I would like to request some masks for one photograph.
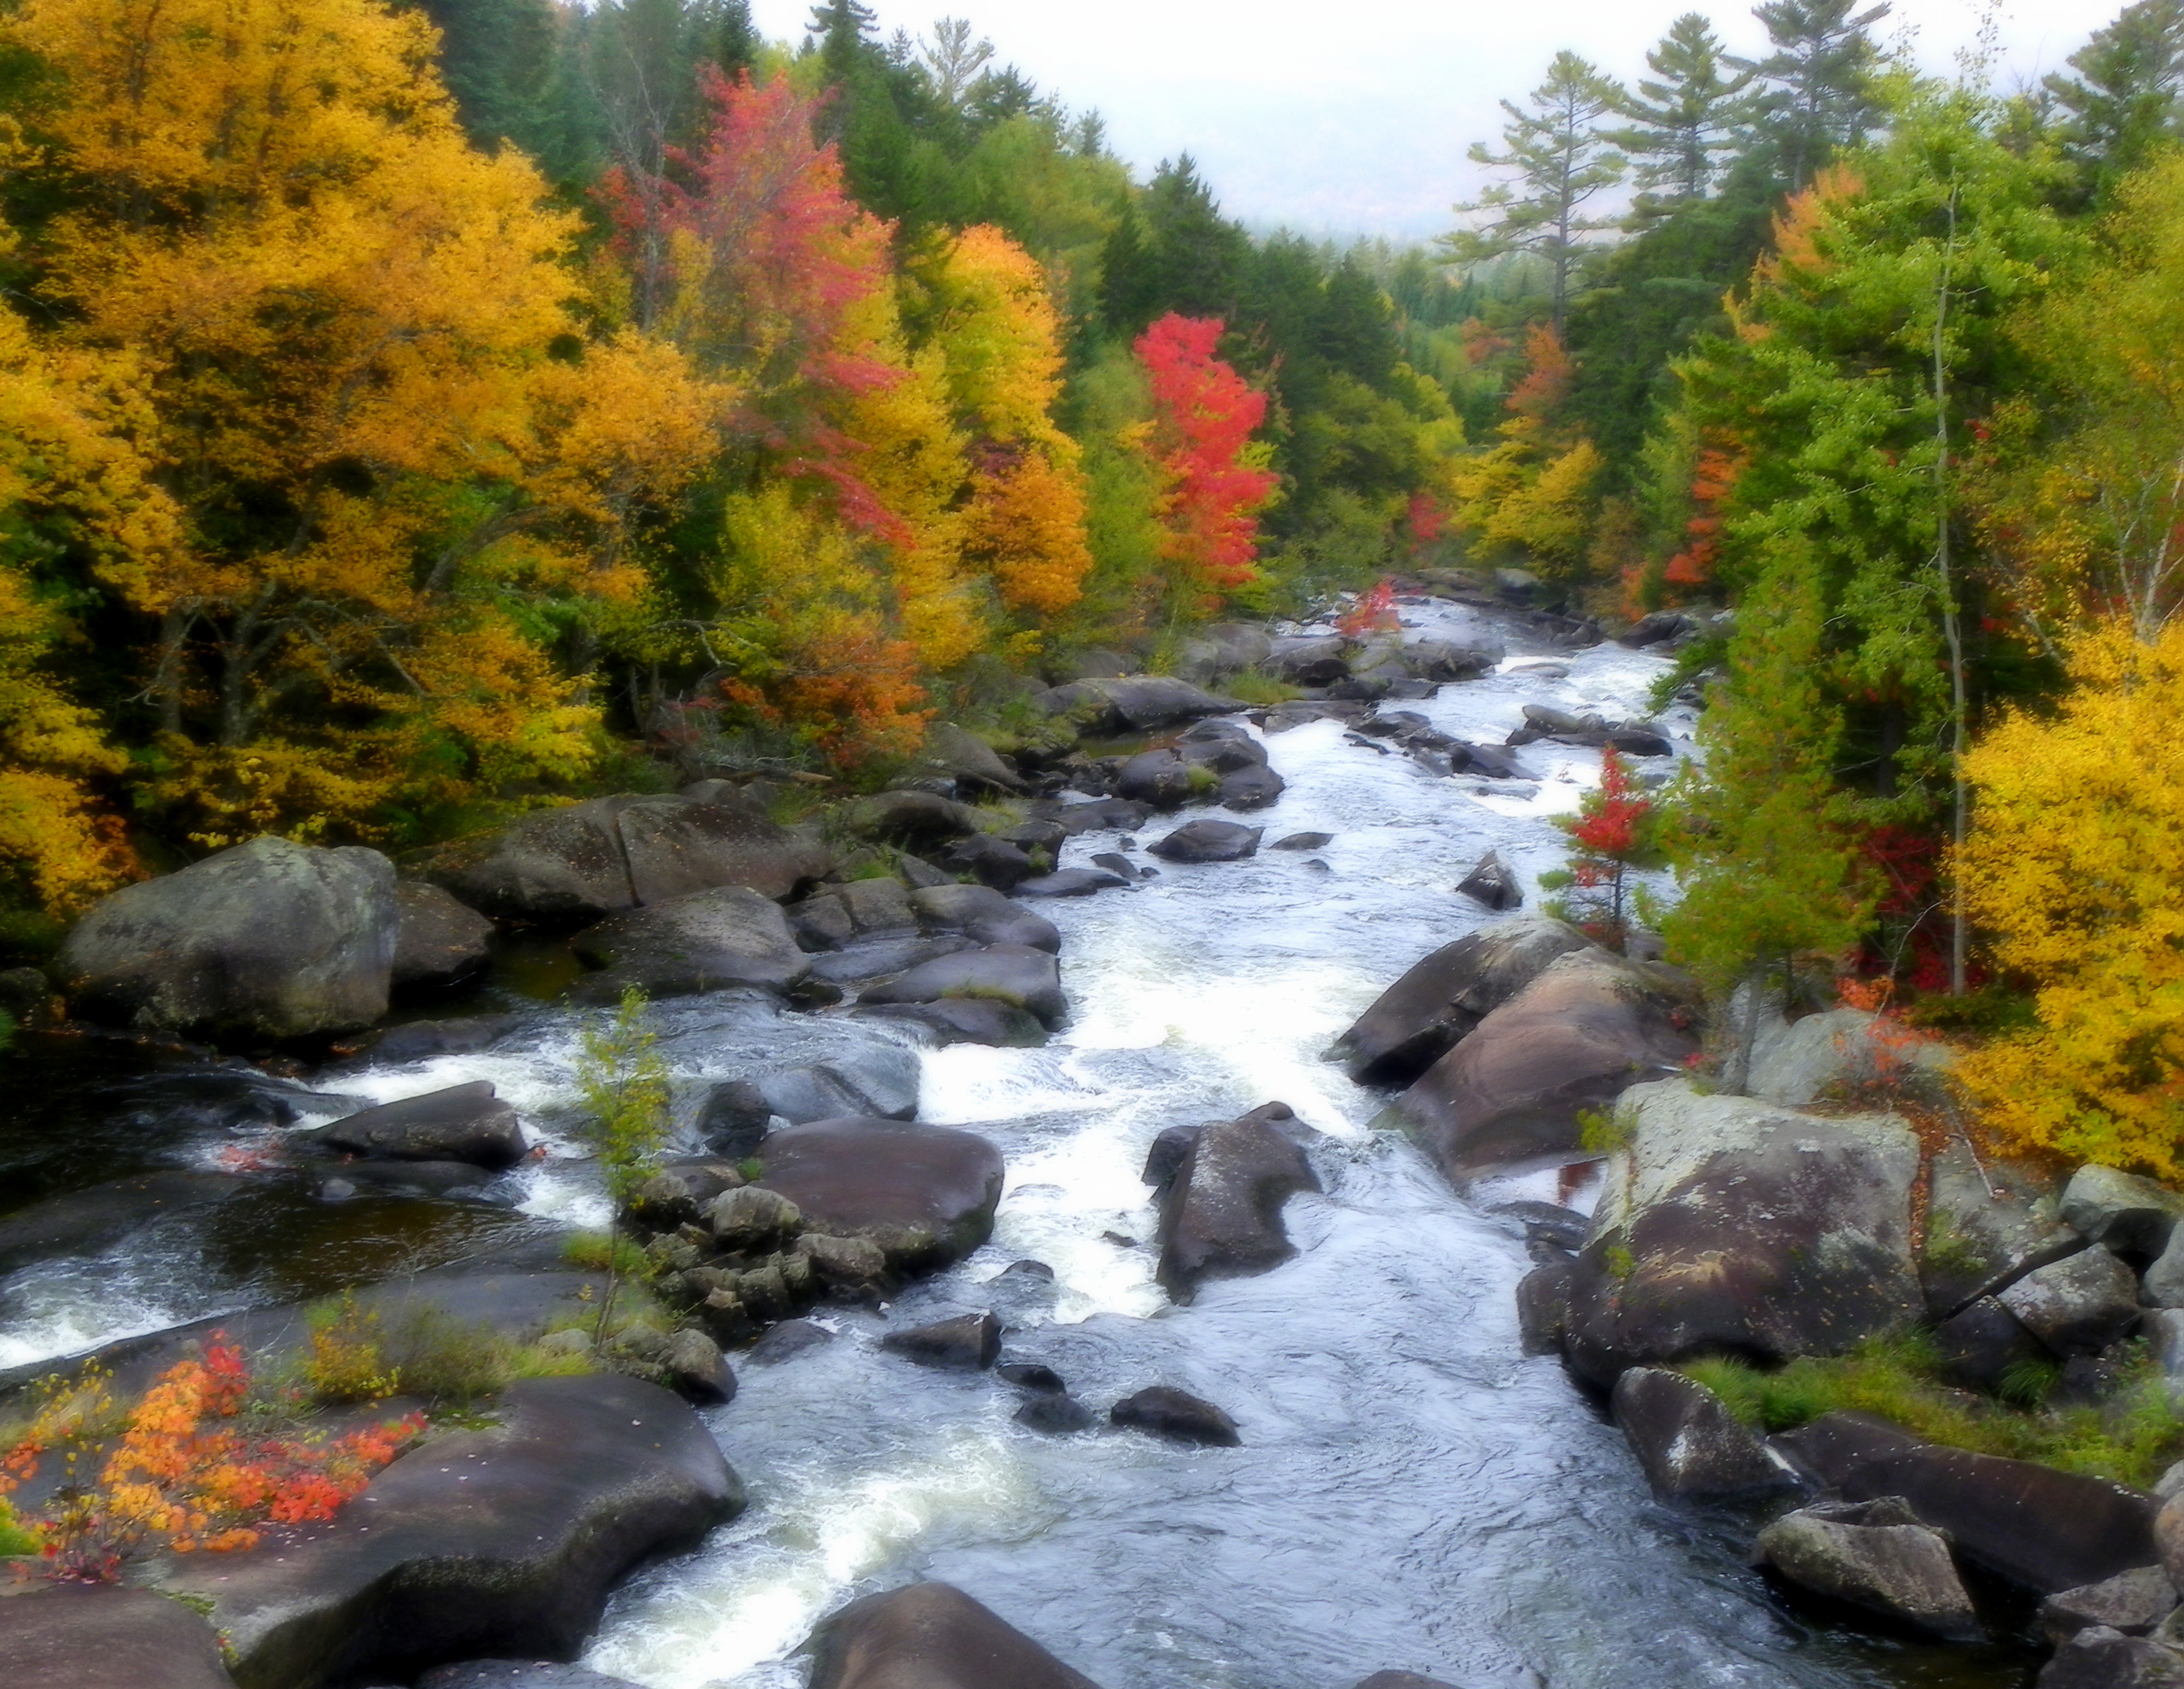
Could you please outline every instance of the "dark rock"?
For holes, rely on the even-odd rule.
[[[1104,799],[1067,806],[1052,817],[1056,824],[1064,828],[1066,837],[1075,837],[1089,832],[1111,830],[1129,832],[1145,825],[1151,811],[1143,804],[1117,799]]]
[[[2060,1219],[2053,1177],[2028,1162],[2000,1160],[1982,1163],[1962,1142],[1953,1142],[1931,1160],[1927,1218],[1919,1268],[1930,1311],[1943,1318],[1977,1297],[1992,1295],[2024,1275],[2085,1247],[2084,1239]]]
[[[717,1197],[747,1183],[738,1168],[710,1158],[671,1162],[648,1174],[627,1199],[627,1216],[655,1231],[671,1231],[687,1224],[695,1224]]]
[[[1652,729],[1632,726],[1612,728],[1602,735],[1602,744],[1626,756],[1639,758],[1664,757],[1674,755],[1674,745],[1665,736]]]
[[[1948,1641],[1975,1641],[1982,1632],[1943,1534],[1925,1525],[1903,1498],[1886,1497],[1857,1504],[1823,1504],[1791,1512],[1767,1526],[1758,1537],[1758,1557],[1791,1582],[1828,1598],[1850,1603]]]
[[[1540,1201],[1522,1201],[1496,1205],[1487,1211],[1495,1217],[1513,1219],[1522,1224],[1528,1242],[1546,1245],[1570,1253],[1582,1247],[1591,1229],[1591,1218],[1574,1209]]]
[[[1067,1394],[1039,1394],[1022,1404],[1012,1417],[1015,1423],[1051,1435],[1072,1434],[1090,1429],[1096,1420],[1092,1410]]]
[[[692,894],[609,918],[583,930],[573,942],[578,956],[610,971],[599,988],[603,994],[633,983],[655,997],[694,994],[738,986],[784,992],[810,974],[811,963],[797,943],[778,905],[748,886],[727,886]]]
[[[990,1312],[964,1314],[911,1329],[883,1335],[880,1347],[922,1366],[947,1370],[977,1370],[992,1367],[999,1357],[1002,1332],[1000,1323]]]
[[[1626,632],[1617,637],[1617,643],[1635,649],[1669,641],[1696,630],[1697,625],[1692,618],[1679,611],[1658,610],[1642,616]]]
[[[2041,1628],[2051,1643],[2059,1647],[2080,1631],[2101,1625],[2126,1636],[2148,1634],[2178,1606],[2178,1594],[2159,1564],[2129,1569],[2097,1584],[2056,1592],[2042,1602],[2037,1614]]]
[[[1140,870],[1129,858],[1117,852],[1103,852],[1094,855],[1090,859],[1092,865],[1126,880],[1141,878]]]
[[[1523,901],[1521,884],[1496,851],[1489,850],[1457,887],[1458,892],[1496,911],[1518,908]]]
[[[1606,1111],[1630,1084],[1680,1071],[1696,1045],[1696,984],[1664,965],[1633,962],[1596,949],[1557,956],[1518,993],[1493,1010],[1396,1100],[1396,1107],[1421,1145],[1451,1178],[1460,1182],[1485,1168],[1581,1151],[1580,1114]]]
[[[0,1600],[0,1654],[9,1689],[234,1689],[214,1629],[187,1607],[145,1589],[117,1585],[45,1584]]]
[[[1040,1394],[1066,1395],[1067,1388],[1066,1380],[1051,1368],[1038,1363],[1009,1363],[996,1368],[996,1376],[1011,1385]]]
[[[1224,862],[1246,859],[1256,854],[1263,829],[1202,817],[1185,823],[1149,847],[1150,853],[1169,861],[1185,863]]]
[[[1102,890],[1126,886],[1131,883],[1120,876],[1102,871],[1081,867],[1065,869],[1022,882],[1015,889],[1020,896],[1039,899],[1087,896]]]
[[[907,936],[857,942],[838,951],[813,956],[807,978],[791,989],[790,995],[800,998],[821,987],[838,990],[841,987],[895,975],[923,963],[972,946],[971,940],[959,934],[944,934],[933,936]]]
[[[1190,1151],[1203,1126],[1177,1125],[1164,1129],[1156,1135],[1150,1147],[1142,1173],[1143,1181],[1164,1193],[1189,1158]]]
[[[395,886],[398,926],[391,973],[392,989],[397,992],[449,989],[479,976],[488,966],[493,923],[437,885],[404,880]]]
[[[928,727],[921,758],[927,766],[953,778],[960,787],[1017,793],[1026,789],[1022,778],[983,740],[956,724],[937,721]]]
[[[1223,1410],[1206,1401],[1172,1386],[1157,1385],[1141,1390],[1116,1403],[1108,1416],[1113,1424],[1139,1430],[1172,1441],[1197,1446],[1237,1447],[1241,1441],[1234,1420]]]
[[[1219,776],[1252,767],[1265,767],[1268,762],[1266,748],[1240,723],[1230,720],[1213,720],[1199,722],[1179,737],[1174,748],[1176,755],[1190,766],[1205,768]]]
[[[886,1045],[824,1062],[779,1070],[755,1081],[770,1112],[793,1124],[857,1115],[905,1120],[915,1118],[918,1106],[920,1064],[914,1051]]]
[[[231,1175],[176,1170],[139,1174],[38,1201],[0,1218],[0,1273],[57,1255],[92,1256],[167,1216],[197,1210],[223,1201],[237,1190],[239,1182]]]
[[[2138,1323],[2137,1282],[2131,1270],[2104,1247],[2088,1248],[2034,1271],[2003,1289],[1996,1298],[2031,1333],[2059,1355],[2090,1354],[2128,1335]]]
[[[1517,1299],[1521,1346],[1526,1355],[1542,1355],[1561,1352],[1564,1341],[1569,1296],[1576,1266],[1574,1257],[1540,1263],[1518,1285]]]
[[[1290,684],[1302,687],[1327,687],[1348,677],[1349,664],[1342,639],[1334,635],[1298,638],[1282,638],[1274,640],[1265,665],[1271,675]]]
[[[395,1065],[443,1055],[474,1053],[487,1049],[521,1023],[519,1017],[510,1014],[488,1014],[440,1020],[414,1022],[389,1028],[370,1042],[369,1053],[375,1065]]]
[[[952,1264],[987,1240],[1004,1179],[1003,1158],[990,1141],[966,1131],[850,1118],[791,1127],[771,1134],[763,1145],[763,1186],[787,1196],[801,1211],[806,1233],[873,1242],[898,1270],[926,1271]]]
[[[1402,649],[1402,657],[1412,673],[1421,678],[1438,682],[1457,682],[1475,678],[1494,668],[1507,656],[1506,647],[1492,640],[1476,644],[1460,644],[1443,640],[1423,639],[1407,644]]]
[[[529,1150],[513,1107],[497,1098],[490,1081],[475,1081],[367,1109],[302,1135],[321,1148],[373,1159],[460,1162],[487,1168],[510,1166]]]
[[[393,867],[379,852],[359,848],[317,849],[265,837],[223,850],[171,874],[125,887],[96,903],[69,934],[58,958],[57,974],[77,1015],[133,1028],[217,1039],[285,1039],[367,1027],[386,1013],[400,923]]]
[[[1069,1668],[982,1604],[947,1584],[925,1582],[856,1600],[822,1621],[809,1646],[815,1658],[810,1689],[1097,1689],[1091,1681]]]
[[[998,835],[1028,853],[1043,850],[1051,861],[1070,835],[1068,830],[1059,822],[1035,817],[1019,823]]]
[[[2184,1218],[2184,1196],[2148,1179],[2094,1164],[2081,1168],[2066,1185],[2059,1204],[2059,1218],[2092,1243],[2102,1245],[2114,1251],[2150,1262],[2164,1251],[2179,1218]]]
[[[772,1110],[762,1091],[749,1080],[738,1079],[716,1084],[709,1090],[700,1106],[695,1126],[698,1140],[714,1154],[739,1160],[755,1153],[770,1125]]]
[[[857,1010],[859,1017],[906,1023],[924,1028],[939,1044],[974,1043],[997,1047],[1036,1047],[1047,1042],[1047,1030],[1036,1017],[1010,1004],[976,998],[949,998],[926,1004],[876,1005]]]
[[[1143,804],[1155,811],[1174,810],[1195,795],[1191,769],[1170,749],[1146,750],[1126,760],[1117,773],[1113,789],[1117,797]]]
[[[1991,1296],[1977,1297],[1935,1329],[1934,1338],[1942,1374],[1951,1383],[1993,1394],[2000,1392],[2014,1371],[2048,1361],[2048,1352],[2001,1302]]]
[[[1708,1388],[1681,1374],[1651,1368],[1631,1368],[1618,1377],[1612,1396],[1612,1410],[1658,1497],[1680,1499],[1747,1495],[1796,1487],[1797,1480],[1786,1464]]]
[[[950,884],[914,892],[909,904],[916,918],[929,929],[960,933],[979,945],[1014,945],[1059,953],[1061,936],[1051,922],[1016,903],[989,886]]]
[[[826,852],[788,831],[741,798],[727,805],[695,802],[682,797],[648,797],[626,801],[614,816],[613,829],[627,867],[631,896],[641,906],[661,904],[698,893],[730,887],[747,888],[769,899],[784,899],[824,870]]]
[[[833,1333],[805,1319],[791,1319],[775,1324],[761,1335],[745,1356],[747,1363],[773,1364],[836,1341]]]
[[[307,1688],[379,1676],[406,1679],[432,1664],[489,1656],[571,1659],[596,1623],[612,1585],[643,1559],[689,1547],[744,1506],[743,1488],[693,1409],[663,1389],[630,1378],[607,1375],[520,1380],[501,1393],[492,1428],[445,1431],[379,1473],[364,1496],[309,1536],[242,1552],[184,1558],[164,1572],[169,1589],[212,1602],[211,1622],[231,1640],[241,1681]]]
[[[671,1334],[656,1363],[663,1382],[685,1399],[699,1406],[718,1406],[733,1400],[738,1383],[717,1344],[704,1333],[686,1328]]]
[[[0,1012],[22,1026],[30,1026],[58,1018],[59,1007],[49,981],[40,968],[28,965],[0,970]]]
[[[1355,1686],[1355,1689],[1460,1689],[1457,1686],[1411,1672],[1398,1670],[1387,1670],[1374,1673]]]
[[[1282,1223],[1282,1207],[1291,1195],[1322,1187],[1303,1151],[1275,1128],[1262,1112],[1256,1111],[1231,1122],[1209,1124],[1199,1129],[1160,1199],[1158,1280],[1178,1302],[1190,1302],[1206,1279],[1262,1273],[1296,1253]]]
[[[966,805],[930,793],[897,790],[880,793],[855,805],[848,815],[849,826],[859,838],[896,843],[919,850],[967,837],[980,832],[978,812]]]
[[[914,890],[953,883],[948,875],[918,856],[905,853],[897,858],[897,874],[905,885]]]
[[[941,867],[954,873],[968,873],[983,886],[1005,893],[1022,881],[1034,877],[1039,871],[1024,850],[991,834],[978,833],[954,844],[940,858]]]
[[[1910,1188],[1919,1162],[1916,1139],[1894,1116],[1813,1117],[1729,1095],[1700,1095],[1680,1080],[1645,1085],[1626,1095],[1618,1118],[1627,1124],[1628,1145],[1611,1157],[1592,1231],[1573,1279],[1565,1352],[1580,1375],[1605,1387],[1628,1365],[1669,1363],[1692,1355],[1727,1352],[1766,1360],[1844,1353],[1867,1338],[1912,1325],[1923,1308],[1908,1251]]]
[[[1462,745],[1462,758],[1456,766],[1457,771],[1477,774],[1489,778],[1529,779],[1535,778],[1519,761],[1500,748],[1474,744]]]
[[[2150,1637],[2131,1636],[2098,1625],[2081,1631],[2060,1649],[2038,1676],[2034,1689],[2184,1689],[2184,1655]]]
[[[922,965],[889,984],[866,990],[859,998],[860,1004],[916,1004],[963,996],[1002,1002],[1034,1015],[1051,1028],[1067,1014],[1067,1001],[1061,989],[1056,956],[1025,945],[999,945],[967,950]]]
[[[1185,682],[1168,677],[1136,675],[1109,678],[1088,678],[1058,686],[1031,700],[1047,715],[1070,716],[1091,734],[1145,732],[1178,722],[1238,712],[1245,707],[1240,701],[1206,693]]]
[[[1273,850],[1293,851],[1306,851],[1320,850],[1334,841],[1334,834],[1315,832],[1302,832],[1289,835],[1268,847]]]
[[[1268,807],[1277,801],[1287,787],[1281,776],[1264,765],[1243,767],[1223,777],[1216,794],[1218,803],[1234,811],[1247,812]]]
[[[1243,671],[1262,665],[1272,655],[1273,643],[1265,631],[1258,627],[1240,623],[1217,623],[1207,626],[1184,648],[1176,666],[1178,674],[1196,684],[1215,682]]]
[[[764,1256],[797,1234],[802,1224],[802,1212],[794,1200],[774,1190],[746,1184],[724,1190],[705,1206],[703,1224],[722,1249],[751,1257]]]
[[[580,1665],[520,1660],[478,1660],[435,1668],[418,1678],[416,1689],[638,1689],[628,1681],[601,1675]]]
[[[1435,950],[1409,969],[1340,1039],[1333,1050],[1353,1079],[1362,1084],[1405,1084],[1429,1069],[1491,1011],[1519,992],[1558,956],[1591,948],[1591,941],[1568,923],[1535,915],[1498,923]]]
[[[1025,1258],[1011,1263],[997,1278],[1013,1277],[1052,1284],[1056,1277],[1054,1269],[1045,1263],[1033,1258]]]
[[[1830,1412],[1802,1426],[1771,1436],[1769,1444],[1819,1489],[1836,1490],[1851,1472],[1867,1462],[1922,1447],[1919,1440],[1886,1420],[1862,1413]]]

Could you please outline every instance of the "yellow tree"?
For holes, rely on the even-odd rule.
[[[1999,1039],[1965,1058],[1960,1076],[1989,1123],[2012,1140],[2116,1166],[2142,1166],[2164,1178],[2184,1173],[2184,743],[2175,726],[2184,708],[2184,621],[2170,622],[2153,641],[2141,641],[2120,618],[2081,635],[2070,649],[2071,688],[2052,719],[2020,712],[1987,735],[1969,755],[1965,774],[1976,792],[1975,825],[1958,862],[1970,913],[1987,935],[1994,960],[2036,989],[2037,1029]]]

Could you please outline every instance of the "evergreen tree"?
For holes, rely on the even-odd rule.
[[[1682,15],[1646,59],[1655,80],[1645,80],[1621,103],[1618,112],[1632,124],[1608,137],[1635,161],[1639,216],[1646,219],[1681,202],[1704,197],[1712,189],[1719,155],[1736,148],[1735,134],[1749,123],[1753,104],[1747,92],[1755,74],[1750,70],[1726,75],[1727,59],[1707,17],[1694,11]]]
[[[1626,98],[1621,88],[1572,52],[1558,52],[1544,81],[1531,92],[1532,110],[1501,102],[1510,120],[1502,131],[1507,151],[1497,155],[1484,142],[1474,143],[1467,154],[1473,161],[1514,174],[1515,183],[1490,186],[1478,201],[1455,208],[1460,215],[1486,214],[1484,225],[1440,237],[1453,262],[1476,264],[1514,253],[1536,254],[1550,267],[1552,319],[1558,334],[1565,318],[1574,271],[1580,259],[1597,246],[1583,237],[1615,226],[1615,219],[1585,216],[1583,208],[1595,197],[1624,180],[1627,163],[1598,125],[1621,108]]]
[[[1760,61],[1729,59],[1730,64],[1775,86],[1763,101],[1764,126],[1780,148],[1785,179],[1792,191],[1800,190],[1836,151],[1858,145],[1879,120],[1874,86],[1880,56],[1869,31],[1893,9],[1885,2],[1852,15],[1859,0],[1765,0],[1752,11],[1767,29],[1774,52]]]
[[[2064,114],[2061,129],[2064,148],[2083,171],[2088,188],[2100,191],[2143,161],[2154,142],[2177,131],[2179,85],[2184,83],[2184,0],[2136,0],[2067,62],[2075,75],[2049,75],[2042,88]]]
[[[479,144],[490,149],[504,139],[534,154],[543,150],[550,120],[547,108],[554,79],[558,46],[555,14],[545,0],[421,0],[418,6],[441,31],[440,70],[467,133]]]
[[[1240,226],[1226,220],[1188,153],[1173,161],[1163,161],[1132,214],[1124,215],[1106,244],[1101,315],[1112,331],[1133,334],[1156,316],[1169,312],[1199,317],[1228,317],[1234,310],[1240,282],[1251,249],[1249,238]]]

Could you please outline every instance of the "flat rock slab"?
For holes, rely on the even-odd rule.
[[[490,1168],[504,1168],[521,1159],[529,1148],[513,1107],[498,1098],[491,1081],[474,1081],[366,1109],[302,1135],[320,1148],[371,1159],[426,1162],[456,1162]]]
[[[615,982],[635,984],[654,996],[695,994],[741,985],[782,992],[805,978],[811,967],[777,903],[749,886],[724,886],[693,893],[611,917],[583,930],[572,946],[584,960],[607,969]]]
[[[638,1689],[627,1680],[604,1675],[579,1665],[544,1661],[495,1659],[471,1661],[435,1668],[419,1677],[415,1689]]]
[[[1051,954],[1024,945],[999,945],[959,951],[916,967],[891,983],[866,990],[859,996],[860,1004],[922,1004],[952,998],[985,999],[1002,1002],[1030,1013],[1050,1028],[1067,1015],[1067,1003],[1060,984],[1057,962]]]
[[[929,930],[958,932],[979,945],[1012,945],[1057,953],[1061,945],[1059,933],[1051,922],[1015,902],[990,886],[950,884],[916,890],[908,895],[908,908],[920,924]]]
[[[121,1586],[50,1586],[0,1600],[0,1675],[10,1689],[235,1689],[212,1626],[187,1606],[148,1590]]]
[[[931,1271],[959,1260],[989,1238],[1006,1174],[1002,1156],[991,1142],[970,1132],[854,1116],[794,1126],[771,1134],[759,1147],[763,1172],[759,1185],[788,1198],[801,1213],[806,1233],[872,1241],[897,1271]]]
[[[686,1548],[744,1507],[744,1488],[693,1409],[659,1386],[616,1375],[519,1381],[501,1396],[493,1428],[443,1433],[390,1465],[329,1525],[244,1552],[176,1559],[164,1568],[166,1588],[213,1602],[212,1623],[229,1636],[242,1689],[309,1689],[375,1675],[405,1679],[434,1664],[489,1657],[571,1660],[596,1624],[613,1584],[644,1558]]]
[[[1098,1689],[1096,1686],[974,1599],[949,1585],[928,1582],[861,1598],[824,1619],[808,1646],[815,1658],[810,1689]]]
[[[1011,1004],[980,998],[945,998],[927,1004],[876,1004],[861,1006],[855,1012],[859,1017],[903,1023],[922,1028],[940,1045],[971,1042],[996,1047],[1038,1047],[1048,1042],[1048,1030],[1036,1016]]]

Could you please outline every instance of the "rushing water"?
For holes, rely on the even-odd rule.
[[[1289,791],[1253,824],[1336,835],[1323,850],[1163,871],[1139,888],[1042,907],[1061,926],[1071,1022],[1045,1049],[925,1051],[922,1119],[975,1128],[1002,1147],[1010,1171],[993,1240],[956,1269],[910,1290],[883,1315],[822,1313],[837,1340],[774,1365],[749,1364],[713,1429],[752,1492],[749,1511],[693,1553],[647,1569],[617,1596],[587,1663],[653,1689],[782,1689],[804,1681],[796,1647],[820,1617],[856,1594],[927,1576],[961,1586],[1108,1689],[1344,1689],[1372,1670],[1399,1667],[1476,1686],[2019,1685],[2023,1660],[1896,1644],[1803,1620],[1734,1552],[1735,1533],[1653,1503],[1624,1442],[1549,1360],[1520,1354],[1512,1295],[1530,1263],[1494,1201],[1552,1192],[1522,1180],[1459,1197],[1400,1136],[1368,1128],[1384,1099],[1351,1085],[1321,1052],[1379,990],[1423,954],[1492,917],[1451,889],[1484,850],[1497,848],[1529,883],[1565,850],[1550,821],[1598,777],[1595,754],[1541,744],[1522,751],[1535,783],[1441,777],[1319,722],[1267,741]],[[595,1185],[565,1134],[573,1035],[567,1014],[547,1012],[484,1054],[360,1070],[320,1084],[345,1095],[384,1101],[474,1077],[493,1079],[553,1151],[506,1204],[370,1205],[320,1242],[322,1263],[205,1261],[218,1227],[190,1219],[103,1258],[42,1263],[0,1284],[0,1363],[63,1352],[95,1340],[336,1281],[345,1246],[438,1263],[604,1216]],[[1228,1117],[1275,1098],[1296,1109],[1327,1191],[1288,1205],[1297,1258],[1259,1278],[1210,1284],[1190,1307],[1173,1307],[1151,1279],[1153,1215],[1139,1170],[1162,1127]],[[987,1307],[1006,1321],[1008,1357],[1050,1363],[1095,1410],[1145,1384],[1174,1384],[1227,1408],[1241,1427],[1241,1449],[1187,1450],[1119,1431],[1051,1438],[1011,1423],[1020,1396],[989,1376],[924,1372],[875,1347],[883,1329]],[[1661,663],[1609,644],[1574,655],[1515,649],[1500,673],[1410,705],[1446,731],[1498,742],[1529,700],[1637,716]],[[660,1006],[666,1045],[686,1098],[714,1079],[821,1056],[874,1029],[719,997]],[[279,1128],[230,1123],[123,1165],[220,1167]],[[1420,633],[1467,633],[1466,611],[1407,606]],[[1050,1286],[1001,1269],[1026,1257],[1053,1268]],[[1071,861],[1118,844],[1112,835],[1074,842]]]

